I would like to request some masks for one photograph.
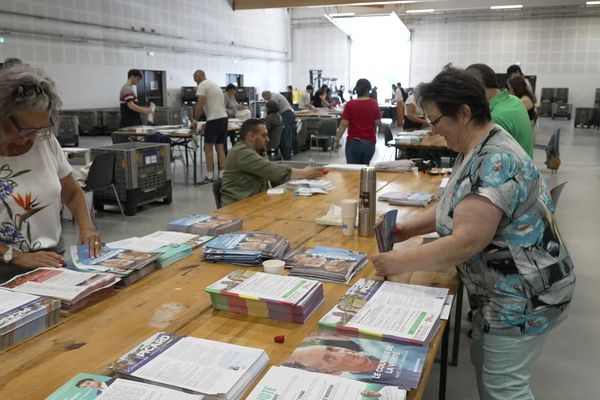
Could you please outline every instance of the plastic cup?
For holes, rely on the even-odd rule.
[[[278,275],[282,275],[284,270],[285,262],[282,260],[271,259],[273,260],[267,260],[262,263],[264,272],[266,273]]]
[[[342,230],[343,235],[348,236],[353,236],[354,234],[355,222],[356,224],[357,207],[358,203],[356,199],[345,199],[341,201]]]

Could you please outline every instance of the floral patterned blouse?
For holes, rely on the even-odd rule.
[[[37,138],[32,148],[24,154],[12,157],[0,155],[0,242],[12,245],[20,251],[28,252],[37,250],[53,248],[59,243],[61,232],[60,210],[62,205],[61,196],[61,179],[73,172],[55,136]]]
[[[485,197],[504,212],[492,242],[481,252],[457,268],[467,290],[471,307],[481,312],[483,333],[513,336],[544,333],[562,320],[573,295],[575,279],[572,261],[561,237],[554,215],[554,206],[545,183],[531,159],[520,146],[506,131],[496,126],[470,153],[458,155],[447,187],[440,200],[436,216],[437,231],[442,236],[451,235],[453,228],[453,213],[455,208],[466,195],[473,194]]]

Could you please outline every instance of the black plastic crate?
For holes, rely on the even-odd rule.
[[[579,128],[587,128],[598,127],[598,120],[600,115],[600,111],[596,108],[576,108],[575,113],[574,127]]]
[[[59,116],[59,124],[57,132],[57,138],[61,146],[70,146],[77,147],[79,144],[79,126],[78,117],[74,115],[65,115],[61,113]]]
[[[110,134],[116,130],[120,127],[120,122],[121,118],[120,114],[120,110],[116,109],[105,109],[107,110],[102,110],[101,114],[102,122],[102,127],[105,134]]]
[[[554,102],[557,103],[568,103],[568,99],[569,89],[567,88],[556,88],[555,91],[554,98]]]
[[[154,116],[153,123],[155,125],[170,125],[170,109],[166,107],[157,107],[154,112]]]
[[[552,103],[552,119],[560,119],[558,118],[570,120],[571,118],[571,113],[572,105],[567,103],[562,103],[558,102],[560,103]]]
[[[552,115],[552,103],[544,101],[540,105],[538,113],[539,118],[540,117],[551,117]]]
[[[79,131],[80,135],[97,135],[102,133],[101,126],[101,122],[98,116],[99,112],[95,110],[77,110],[76,112],[79,122]]]
[[[541,92],[541,96],[540,101],[543,102],[547,102],[552,103],[554,100],[554,89],[552,88],[542,88]]]

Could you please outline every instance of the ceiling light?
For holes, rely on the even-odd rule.
[[[152,51],[148,51],[147,54],[148,56],[152,57],[156,54]]]
[[[0,36],[0,44],[4,44],[5,42],[5,38]]]
[[[407,15],[408,14],[419,13],[430,13],[436,11],[433,9],[408,9],[410,10],[406,10]]]
[[[521,4],[517,4],[519,5],[507,5],[491,6],[490,8],[493,10],[513,9],[519,9],[523,8],[523,5]]]
[[[600,5],[600,1],[588,1],[587,0],[586,5]]]
[[[328,14],[329,16],[333,18],[342,17],[351,17],[355,16],[355,13],[351,12],[349,13],[332,13]]]
[[[376,5],[399,4],[409,4],[416,3],[418,0],[391,0],[387,1],[383,1],[365,2],[354,3],[338,4],[322,5],[310,6],[306,6],[306,8],[322,8],[329,7],[348,6],[346,7],[355,6],[363,6]]]

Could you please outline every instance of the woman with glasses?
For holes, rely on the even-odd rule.
[[[0,271],[0,281],[6,280],[17,274],[40,267],[64,267],[64,249],[61,233],[60,211],[63,203],[70,209],[79,227],[79,242],[89,245],[91,255],[95,256],[101,251],[101,239],[92,224],[85,202],[83,192],[71,173],[71,168],[54,134],[58,117],[58,108],[62,104],[53,81],[42,71],[26,65],[17,65],[0,71]]]
[[[461,70],[448,69],[420,89],[418,97],[434,132],[444,137],[449,147],[459,153],[447,186],[438,203],[414,218],[398,224],[395,241],[403,241],[413,236],[438,231],[440,239],[414,248],[373,255],[372,260],[379,276],[418,270],[433,270],[456,266],[467,291],[473,314],[473,336],[470,356],[475,367],[480,399],[534,399],[528,383],[533,366],[540,354],[549,330],[563,320],[572,297],[575,279],[573,265],[554,218],[554,205],[539,172],[521,146],[504,130],[491,122],[490,110],[483,87],[476,78]]]
[[[345,151],[346,159],[348,164],[369,164],[374,154],[377,138],[377,126],[381,126],[381,112],[378,104],[376,100],[370,97],[371,89],[371,83],[366,79],[359,79],[356,84],[355,89],[357,94],[357,98],[346,103],[343,113],[342,118],[336,133],[334,144],[334,150],[338,150],[340,146],[340,140],[347,128],[348,130]]]

